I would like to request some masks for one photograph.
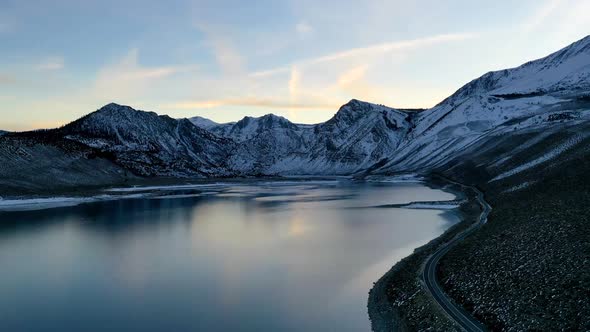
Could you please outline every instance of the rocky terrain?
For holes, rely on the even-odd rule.
[[[88,176],[88,170],[77,167],[68,167],[63,161],[86,163],[90,168],[111,169],[127,176],[148,177],[200,178],[223,177],[290,175],[320,175],[351,174],[369,169],[392,154],[410,128],[410,114],[383,106],[353,100],[341,107],[332,120],[316,125],[299,125],[274,115],[268,115],[258,118],[247,117],[235,123],[219,124],[201,119],[175,119],[117,104],[110,104],[60,128],[32,132],[10,133],[0,136],[0,144],[4,153],[0,154],[0,160],[6,160],[0,171],[0,178],[17,185],[4,188],[4,192],[20,192],[27,188],[33,191],[43,188],[48,190],[65,188],[69,182],[72,188],[84,185],[110,185],[119,181],[119,177]],[[62,181],[61,172],[72,178],[86,178],[82,181]],[[13,158],[20,154],[26,154],[28,159]],[[23,164],[30,164],[32,173]],[[45,178],[40,187],[39,177]],[[44,161],[33,165],[38,158]],[[39,150],[41,146],[52,151]],[[81,148],[85,153],[77,153]]]
[[[589,138],[585,135],[590,129],[587,124],[569,125],[564,124],[561,131],[553,134],[534,132],[514,142],[501,142],[484,154],[498,156],[510,146],[529,142],[529,148],[513,156],[511,162],[525,167],[491,169],[482,165],[478,166],[459,164],[447,174],[459,179],[480,178],[481,174],[490,172],[485,181],[478,180],[480,186],[486,191],[489,201],[494,207],[488,224],[449,253],[441,263],[439,275],[444,287],[449,294],[493,330],[588,330],[590,326],[590,303],[587,299],[590,293],[590,234],[588,226],[588,171],[590,164]],[[555,154],[550,151],[560,151],[557,156],[547,159]]]
[[[587,208],[590,159],[590,138],[583,134],[590,131],[590,124],[583,122],[571,123],[563,122],[551,131],[539,128],[509,136],[499,134],[472,146],[467,152],[472,158],[454,160],[434,171],[458,181],[476,185],[485,192],[487,200],[493,207],[487,224],[448,252],[439,265],[438,277],[448,295],[491,330],[506,331],[539,330],[587,330],[590,326],[587,297],[590,293],[590,274],[586,273],[590,259],[590,234],[587,227],[588,213]],[[374,329],[380,331],[391,330],[380,326],[392,326],[392,320],[399,320],[407,330],[423,330],[431,328],[438,330],[458,329],[429,297],[420,283],[418,275],[422,264],[439,243],[473,222],[479,210],[472,202],[461,206],[465,221],[398,264],[376,285],[371,296],[372,302],[381,301],[388,305],[369,304]],[[391,312],[381,316],[386,307]]]

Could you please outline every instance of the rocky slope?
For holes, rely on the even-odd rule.
[[[342,106],[335,116],[327,122],[315,125],[300,125],[294,124],[283,118],[269,115],[256,119],[246,118],[232,126],[222,134],[231,137],[238,137],[240,143],[230,159],[230,167],[243,173],[280,174],[350,174],[365,170],[387,159],[406,135],[410,127],[408,114],[391,108],[354,100]]]
[[[590,90],[590,36],[546,57],[515,68],[488,73],[464,86],[451,96],[432,109],[419,113],[414,120],[415,129],[406,139],[389,164],[382,168],[393,171],[430,170],[464,154],[466,148],[491,135],[508,134],[529,130],[538,127],[552,128],[564,121],[587,121]]]
[[[70,193],[84,187],[109,184],[123,184],[128,180],[134,178],[132,173],[112,162],[111,156],[102,153],[83,144],[66,139],[55,131],[35,131],[24,133],[10,133],[0,136],[0,196],[27,195],[35,195],[42,194],[48,191],[55,192],[64,191]]]
[[[98,110],[57,130],[67,139],[81,143],[98,150],[111,153],[118,164],[139,175],[150,176],[225,176],[230,174],[224,164],[233,142],[219,137],[194,125],[187,119],[173,119],[167,116],[160,116],[152,112],[137,111],[129,107],[115,104],[109,104]]]
[[[189,121],[194,124],[194,125],[203,129],[210,130],[220,125],[220,124],[204,117],[196,116],[195,117],[189,118]]]

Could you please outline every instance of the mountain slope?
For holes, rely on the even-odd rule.
[[[406,134],[410,127],[408,114],[387,107],[354,100],[342,106],[333,118],[325,123],[314,125],[300,125],[294,124],[283,118],[272,115],[256,118],[247,117],[233,125],[216,132],[227,137],[234,138],[240,142],[229,161],[230,167],[243,173],[268,174],[349,174],[363,170],[388,158]]]
[[[224,161],[232,144],[231,141],[216,136],[194,125],[187,119],[176,120],[166,116],[158,116],[157,113],[137,111],[129,107],[110,103],[99,110],[69,124],[59,130],[66,138],[79,142],[96,149],[113,154],[117,163],[139,175],[152,176],[224,176],[229,174],[224,166]]]
[[[19,133],[8,133],[0,136],[0,196],[27,195],[37,195],[49,192],[69,192],[78,190],[84,187],[100,186],[108,184],[123,184],[135,176],[122,167],[113,163],[109,155],[102,153],[83,144],[66,139],[55,130]]]
[[[451,96],[433,108],[417,114],[414,122],[415,128],[402,145],[393,159],[383,170],[396,171],[417,171],[435,168],[463,155],[466,148],[491,135],[500,135],[533,129],[538,127],[557,128],[562,121],[587,121],[590,90],[590,36],[579,41],[563,49],[544,58],[530,62],[516,68],[488,73],[464,86]]]
[[[188,120],[196,126],[201,128],[203,129],[210,130],[220,125],[220,124],[204,117],[196,116],[188,119]]]
[[[204,118],[176,119],[115,104],[110,104],[51,133],[62,139],[81,144],[91,151],[100,153],[117,166],[140,176],[195,177],[210,177],[266,175],[298,175],[330,174],[347,175],[370,173],[425,172],[442,169],[473,159],[503,138],[535,131],[528,142],[514,148],[521,151],[569,125],[588,122],[590,106],[590,36],[553,54],[515,68],[488,73],[467,84],[441,103],[428,110],[399,110],[379,105],[353,100],[342,106],[330,121],[314,125],[295,124],[284,118],[270,114],[259,118],[246,117],[235,123],[218,124]],[[562,151],[574,146],[587,134],[579,132],[553,144],[545,159],[528,160],[525,164],[512,164],[508,153],[499,159],[489,160],[487,171],[491,174],[501,167],[506,175],[496,174],[500,178],[512,176],[505,167],[513,167],[516,175],[522,167],[534,167],[551,160]],[[38,138],[40,144],[46,144],[43,138]]]

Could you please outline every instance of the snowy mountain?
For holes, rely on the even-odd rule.
[[[241,142],[252,139],[259,135],[277,130],[280,131],[284,129],[287,130],[299,130],[298,126],[292,123],[288,120],[282,117],[271,114],[268,114],[258,118],[246,116],[238,122],[219,125],[212,128],[210,130],[218,135],[234,139],[239,142]]]
[[[243,174],[347,174],[363,170],[387,158],[395,149],[410,127],[408,114],[387,107],[354,100],[341,107],[332,120],[316,125],[305,125],[293,124],[284,118],[272,115],[268,115],[258,118],[247,117],[231,126],[214,130],[217,134],[237,140],[239,143],[229,159],[229,167]]]
[[[187,119],[176,120],[166,116],[159,116],[155,113],[138,111],[126,106],[115,104],[109,104],[99,110],[71,123],[60,129],[66,138],[86,145],[95,149],[113,154],[117,163],[139,175],[148,176],[224,176],[229,174],[224,166],[224,162],[233,144],[231,140],[224,139],[194,125]]]
[[[189,121],[195,125],[203,129],[210,130],[215,127],[220,125],[220,124],[204,117],[196,116],[195,117],[189,118]]]
[[[372,104],[355,100],[353,100],[341,107],[334,117],[326,122],[313,127],[313,138],[309,155],[297,158],[302,161],[301,167],[289,170],[289,163],[283,163],[282,168],[290,172],[334,174],[349,174],[366,170],[389,159],[412,128],[411,120],[413,115],[384,106]]]
[[[50,153],[57,161],[82,162],[84,158],[96,158],[113,164],[111,174],[119,174],[121,170],[140,176],[209,177],[275,175],[310,175],[421,172],[444,169],[476,160],[486,167],[484,171],[500,179],[519,173],[519,169],[543,164],[578,144],[589,135],[585,130],[571,128],[590,119],[590,36],[557,52],[515,68],[488,73],[466,85],[436,106],[427,110],[401,110],[355,100],[346,103],[328,122],[312,125],[295,124],[282,117],[270,114],[258,118],[246,117],[235,123],[219,124],[204,118],[176,119],[115,104],[110,104],[61,128],[32,134],[5,134],[0,137],[0,143],[4,144],[0,159],[6,159],[24,146],[32,161],[39,151],[28,149],[36,144],[58,147]],[[513,155],[526,154],[528,147],[535,146],[540,142],[547,145],[546,155],[527,156],[523,164],[516,162]],[[499,156],[484,155],[493,146],[497,146],[502,140],[506,152]],[[10,177],[19,172],[16,164],[5,172],[0,175]],[[520,142],[515,147],[511,142]]]
[[[416,127],[400,147],[394,157],[382,170],[397,171],[406,170],[426,170],[441,166],[462,155],[470,146],[500,135],[510,135],[541,127],[546,128],[547,132],[560,128],[559,124],[564,121],[586,121],[588,116],[590,89],[590,36],[544,58],[526,63],[520,67],[488,73],[464,86],[455,93],[433,108],[417,114],[412,125]]]

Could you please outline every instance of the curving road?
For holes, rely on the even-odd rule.
[[[482,208],[482,212],[479,217],[478,221],[462,232],[456,235],[453,239],[439,247],[427,260],[423,267],[421,274],[421,278],[427,289],[434,299],[449,316],[455,321],[457,325],[468,331],[485,331],[485,327],[480,322],[475,319],[461,307],[454,303],[443,291],[436,277],[436,267],[440,260],[452,247],[479,228],[479,227],[487,222],[487,218],[492,208],[484,199],[484,195],[480,190],[475,187],[466,185],[447,179],[450,182],[465,188],[472,189],[477,195],[477,199]]]

